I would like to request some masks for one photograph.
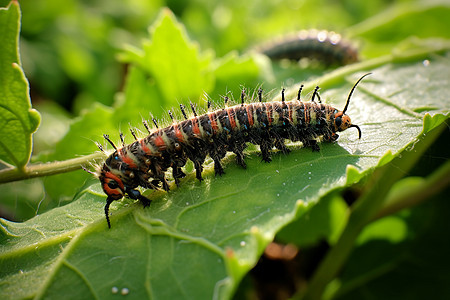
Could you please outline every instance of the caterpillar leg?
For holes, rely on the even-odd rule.
[[[139,200],[144,207],[144,208],[149,206],[151,202],[151,200],[141,195],[139,196]]]
[[[208,150],[207,145],[203,142],[199,140],[195,140],[192,144],[192,145],[187,147],[184,149],[187,157],[189,159],[194,163],[194,166],[196,170],[196,178],[200,181],[204,180],[203,179],[201,174],[203,170],[203,166],[202,166],[206,158],[207,153],[205,152]]]
[[[311,140],[308,142],[308,146],[310,146],[313,152],[315,151],[319,152],[317,151],[320,151],[320,147],[317,142],[316,140]]]
[[[231,150],[236,154],[236,159],[237,163],[245,169],[246,168],[246,164],[244,160],[244,156],[243,152],[246,147],[246,145],[245,141],[237,141],[235,144],[234,149]]]
[[[148,207],[150,205],[151,201],[151,200],[141,195],[141,194],[138,190],[129,188],[130,187],[126,187],[126,192],[131,199],[138,200],[142,203],[144,207]]]
[[[201,174],[203,170],[203,166],[202,165],[204,161],[196,160],[194,161],[193,161],[195,169],[196,169],[196,178],[200,181],[204,180],[203,179]]]
[[[152,173],[154,178],[160,182],[162,182],[162,186],[165,191],[169,191],[170,190],[169,185],[165,177],[165,172],[170,165],[169,166],[165,166],[161,164],[153,164],[153,166]]]
[[[187,158],[185,154],[181,151],[179,151],[179,153],[173,158],[172,159],[171,165],[173,177],[177,186],[179,186],[180,181],[178,179],[183,178],[187,175],[182,171],[181,167],[182,167],[186,164],[187,160]]]
[[[275,142],[275,147],[281,151],[284,153],[282,154],[288,154],[292,151],[288,149],[285,144],[284,139],[276,139]]]
[[[221,160],[225,157],[227,152],[225,147],[221,146],[223,144],[216,141],[211,146],[210,150],[209,151],[209,155],[214,161],[214,165],[215,175],[222,175],[225,173],[223,168],[221,164]]]
[[[151,188],[157,190],[159,190],[160,181],[155,179],[156,180],[152,180],[150,183],[149,181],[147,188]],[[145,185],[144,187],[146,187]]]
[[[333,133],[330,138],[330,141],[334,142],[338,139],[339,135],[335,133]]]
[[[158,190],[159,188],[160,181],[159,180],[155,180],[149,181],[150,179],[148,175],[149,174],[139,174],[139,185],[145,188],[150,189]]]
[[[225,173],[221,164],[221,163],[220,159],[217,159],[213,158],[214,160],[214,165],[215,175],[220,175],[220,176],[224,174]]]
[[[272,148],[270,143],[265,143],[264,141],[261,145],[260,143],[260,148],[262,156],[262,159],[263,161],[268,163],[271,162],[270,152],[271,148]]]
[[[169,185],[165,177],[166,176],[162,176],[162,178],[160,178],[161,181],[163,185],[163,189],[166,191],[169,191],[170,189]]]
[[[236,155],[236,159],[237,163],[245,169],[247,168],[246,164],[244,160],[244,155],[242,151],[235,150],[234,152]]]
[[[177,166],[173,166],[172,168],[172,172],[176,185],[179,186],[179,178],[183,178],[187,175],[181,170],[181,168]]]

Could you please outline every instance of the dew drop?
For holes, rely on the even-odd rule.
[[[113,294],[117,294],[118,292],[118,288],[114,286],[115,287],[112,287],[111,291]]]
[[[241,241],[240,244],[241,247],[243,247],[247,244],[246,243],[245,241]]]
[[[428,59],[424,59],[426,60],[422,60],[424,61],[422,62],[425,67],[428,67],[430,65],[430,61]]]
[[[279,170],[276,170],[277,173],[279,173]]]
[[[127,288],[122,288],[121,293],[121,295],[125,295],[124,296],[129,294],[129,289]]]

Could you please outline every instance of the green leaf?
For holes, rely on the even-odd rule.
[[[219,96],[225,94],[227,90],[239,90],[245,81],[247,87],[253,88],[262,82],[269,84],[275,81],[271,67],[270,61],[264,56],[255,54],[239,56],[236,52],[231,52],[222,58],[215,61],[215,65],[214,74],[216,79],[214,92],[210,96],[214,99],[219,99]],[[247,91],[247,93],[251,93],[251,90]]]
[[[184,27],[176,21],[175,17],[170,10],[164,8],[150,30],[152,39],[143,42],[143,50],[131,49],[122,56],[125,60],[136,64],[146,71],[155,81],[163,97],[164,102],[169,103],[173,106],[177,105],[177,100],[181,97],[190,97],[197,99],[204,91],[208,91],[212,88],[213,82],[210,63],[212,59],[211,53],[204,54],[199,53],[198,45],[191,42],[187,37]]]
[[[435,87],[445,95],[448,91],[448,78],[442,78],[441,74],[450,64],[447,56],[437,56],[425,66],[422,62],[387,65],[374,70],[370,80],[363,81],[354,94],[348,112],[354,122],[360,126],[363,133],[362,139],[358,141],[356,130],[343,132],[337,144],[322,144],[320,153],[293,145],[290,155],[275,154],[272,163],[266,165],[251,151],[246,159],[249,168],[243,170],[232,161],[233,157],[227,158],[225,176],[214,178],[212,164],[206,163],[205,182],[197,182],[191,171],[179,188],[168,193],[145,191],[145,195],[153,199],[152,205],[144,210],[140,204],[125,200],[113,203],[111,210],[112,229],[108,231],[103,210],[105,197],[98,183],[80,193],[72,203],[50,211],[21,224],[3,221],[1,240],[2,297],[17,296],[57,297],[71,289],[75,298],[111,295],[115,289],[127,288],[130,296],[162,298],[190,297],[195,298],[230,297],[242,277],[255,264],[264,248],[281,228],[315,206],[320,197],[347,184],[347,173],[352,173],[353,180],[357,180],[357,171],[346,166],[352,165],[361,173],[366,173],[378,165],[381,158],[387,162],[400,155],[407,146],[445,119],[441,116],[448,111],[447,104],[438,93],[430,97],[419,94],[417,87],[427,77],[430,83],[439,80],[441,84]],[[333,99],[333,106],[343,107],[349,90],[359,75],[354,75],[338,88],[324,91],[322,99]],[[319,205],[327,209],[341,210],[330,223],[338,226],[343,209],[338,199],[329,205]],[[413,111],[425,98],[435,117]],[[339,229],[326,229],[317,233],[337,237]],[[34,284],[24,284],[32,278]],[[426,89],[427,94],[433,93],[433,89]],[[412,73],[416,76],[405,76]]]
[[[163,108],[167,105],[161,92],[160,86],[157,85],[154,80],[148,79],[148,72],[147,72],[139,66],[131,65],[127,75],[127,79],[124,92],[119,101],[116,102],[117,108],[114,112],[114,121],[116,126],[129,123],[134,124],[140,122],[142,118],[149,119],[149,112],[156,116],[162,116],[165,112]]]
[[[20,26],[20,15],[19,4],[13,0],[7,8],[0,8],[0,28],[2,28],[2,33],[0,36],[0,126],[0,160],[13,165],[20,169],[24,168],[30,158],[32,147],[32,134],[37,128],[40,122],[40,116],[38,112],[31,107],[28,82],[24,75],[19,57],[18,45]]]

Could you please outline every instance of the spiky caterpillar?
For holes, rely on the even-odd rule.
[[[257,51],[262,53],[274,60],[280,59],[299,60],[303,58],[316,59],[327,66],[336,65],[344,65],[353,63],[358,61],[358,51],[351,43],[342,39],[340,35],[334,32],[313,30],[303,30],[296,33],[284,36],[276,40],[264,44],[258,47]]]
[[[270,153],[274,147],[287,154],[290,150],[285,146],[285,140],[299,141],[316,151],[320,150],[316,138],[322,136],[324,141],[334,142],[339,137],[337,133],[352,127],[356,128],[361,139],[361,129],[352,123],[346,113],[351,96],[359,82],[369,74],[365,74],[354,85],[349,93],[345,107],[340,111],[327,104],[321,103],[317,86],[309,103],[300,101],[301,87],[296,100],[285,101],[283,88],[282,101],[262,102],[262,90],[258,91],[259,103],[244,103],[244,92],[241,96],[241,104],[198,115],[192,103],[193,116],[188,119],[183,104],[180,107],[185,120],[173,124],[160,130],[155,120],[156,130],[152,132],[145,120],[144,125],[149,132],[149,136],[139,139],[133,131],[131,132],[136,141],[126,146],[121,133],[123,147],[117,148],[108,135],[103,135],[115,150],[106,160],[98,174],[103,189],[107,196],[105,211],[107,223],[110,229],[109,207],[112,202],[125,196],[138,200],[146,207],[152,202],[135,189],[140,186],[151,189],[158,189],[161,185],[164,190],[169,191],[169,185],[165,177],[166,171],[171,167],[175,183],[179,186],[179,179],[185,176],[181,168],[185,165],[188,159],[192,161],[196,170],[196,178],[201,181],[204,162],[208,154],[213,160],[215,173],[221,176],[224,172],[221,161],[228,152],[233,152],[239,165],[246,167],[243,152],[248,143],[259,145],[263,161],[271,162]]]

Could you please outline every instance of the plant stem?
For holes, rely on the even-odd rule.
[[[17,168],[11,168],[5,169],[0,171],[0,183],[4,183],[21,180],[38,177],[58,174],[73,171],[81,168],[81,166],[90,162],[94,161],[98,161],[104,157],[103,153],[98,152],[93,154],[63,161],[58,161],[46,163],[36,164],[30,165],[25,167],[23,171]]]
[[[387,201],[388,205],[384,206],[376,215],[371,222],[386,216],[391,215],[405,208],[411,207],[420,203],[426,199],[440,192],[444,189],[450,186],[450,161],[447,162],[429,176],[428,176],[424,182],[411,188],[410,190],[406,191],[399,196],[391,199]]]

